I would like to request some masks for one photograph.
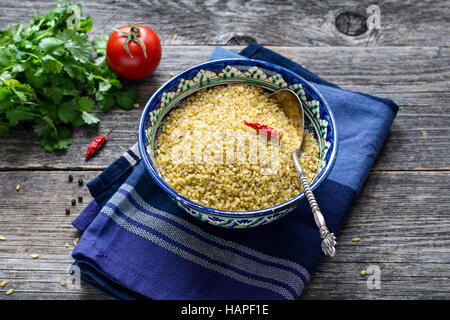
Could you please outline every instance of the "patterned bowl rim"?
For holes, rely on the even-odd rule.
[[[205,214],[221,217],[242,218],[258,217],[272,214],[277,211],[285,209],[299,203],[305,198],[304,192],[284,202],[271,207],[257,210],[247,211],[232,211],[216,209],[199,204],[185,197],[178,193],[167,184],[159,174],[147,151],[146,144],[146,126],[150,109],[162,92],[164,92],[169,85],[179,80],[194,70],[208,67],[208,66],[220,63],[238,63],[242,61],[247,67],[250,64],[266,68],[270,71],[275,72],[282,72],[300,80],[303,88],[309,91],[314,93],[318,98],[320,103],[324,106],[327,111],[329,116],[333,134],[333,144],[329,161],[321,171],[321,177],[313,182],[310,189],[314,190],[327,178],[333,167],[336,159],[338,146],[338,136],[336,128],[336,124],[334,116],[328,104],[321,94],[311,83],[292,71],[277,65],[264,61],[254,59],[240,58],[215,59],[193,66],[181,72],[164,83],[148,100],[140,118],[138,130],[138,145],[140,154],[146,168],[152,177],[162,189],[176,200],[188,206]],[[308,88],[303,87],[305,83]]]

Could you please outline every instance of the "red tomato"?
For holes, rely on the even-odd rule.
[[[108,40],[106,50],[107,58],[110,68],[124,78],[136,80],[145,78],[152,74],[160,63],[162,51],[160,41],[156,33],[151,29],[147,27],[139,25],[127,25],[119,28],[111,34]],[[129,52],[126,51],[124,44],[128,47]],[[145,46],[145,54],[144,52],[142,44]]]

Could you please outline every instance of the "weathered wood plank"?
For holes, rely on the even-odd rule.
[[[110,300],[114,299],[110,297],[98,290],[94,292],[86,293],[67,293],[49,292],[43,291],[38,293],[38,294],[34,291],[17,290],[12,294],[8,296],[2,297],[2,299],[7,300]]]
[[[324,258],[313,275],[302,296],[303,299],[446,299],[450,296],[449,275],[447,271],[450,260],[450,243],[448,218],[450,205],[449,190],[450,176],[448,172],[372,172],[369,177],[347,218],[338,239],[337,256],[333,258]],[[381,273],[381,290],[368,289],[366,282],[368,277],[362,277],[360,272],[372,265],[379,266]],[[359,236],[360,242],[355,243],[350,240]],[[432,288],[433,294],[427,291]]]
[[[104,299],[108,297],[84,283],[79,290],[58,285],[72,261],[73,240],[79,236],[70,223],[88,202],[90,198],[86,187],[67,183],[67,174],[72,173],[76,180],[81,177],[87,182],[135,142],[137,124],[142,107],[153,92],[168,79],[170,72],[177,72],[205,60],[216,44],[245,44],[253,39],[262,44],[276,46],[275,50],[344,88],[393,99],[401,108],[372,171],[339,236],[338,257],[323,260],[302,295],[302,299],[448,299],[450,295],[450,262],[449,213],[450,159],[447,155],[450,120],[448,115],[450,75],[449,22],[450,5],[446,2],[387,1],[381,4],[381,29],[353,37],[344,35],[336,29],[334,22],[339,13],[346,11],[364,12],[371,1],[314,3],[303,1],[285,1],[274,3],[258,1],[116,1],[100,0],[95,2],[82,1],[85,15],[93,16],[94,29],[92,34],[107,33],[115,26],[135,21],[151,26],[159,35],[164,46],[162,63],[156,73],[147,80],[127,84],[139,90],[141,108],[127,112],[116,110],[108,114],[97,113],[102,119],[100,126],[75,130],[73,137],[74,143],[67,152],[48,154],[39,145],[39,141],[31,134],[14,130],[0,138],[0,171],[21,170],[0,173],[0,235],[5,236],[7,241],[0,241],[0,280],[8,279],[8,285],[0,294],[11,286],[16,291],[10,296],[2,295],[1,299]],[[2,4],[1,29],[9,23],[28,23],[33,15],[32,7],[41,15],[57,3],[49,0],[21,1],[4,0]],[[105,149],[86,164],[83,160],[84,150],[93,137],[108,130],[117,121],[122,125],[110,139]],[[369,290],[359,271],[376,264],[381,270],[381,290]],[[72,208],[69,200],[83,194],[84,202]],[[31,253],[39,253],[39,260],[30,259]],[[70,206],[72,214],[66,217],[64,210]],[[351,242],[352,237],[361,237],[360,243]],[[22,184],[21,192],[15,191],[15,184]],[[331,48],[320,48],[316,46],[340,46]]]
[[[367,16],[367,8],[374,2],[369,0],[359,1],[329,1],[325,3],[309,1],[246,1],[240,0],[216,1],[110,1],[106,0],[92,1],[80,1],[83,5],[83,14],[92,16],[94,25],[94,33],[108,33],[115,27],[135,21],[154,28],[164,45],[197,44],[243,44],[251,39],[267,45],[316,46],[372,46],[377,45],[400,46],[447,46],[450,40],[448,32],[450,25],[448,18],[450,11],[450,5],[445,1],[387,1],[379,3],[381,28],[366,32],[358,36],[348,36],[337,30],[335,22],[338,15],[347,11],[357,12]],[[7,0],[2,2],[2,17],[0,27],[4,28],[8,23],[28,23],[33,16],[33,8],[40,15],[56,5],[56,1],[45,0],[33,1],[21,1]]]
[[[302,296],[303,299],[444,299],[450,297],[450,237],[449,209],[450,205],[450,172],[384,172],[374,171],[370,175],[346,221],[338,239],[338,255],[334,258],[327,258],[322,261]],[[79,235],[70,224],[90,199],[87,188],[67,181],[67,174],[72,174],[76,180],[81,176],[86,183],[100,172],[64,171],[34,172],[12,171],[0,173],[1,186],[0,191],[0,234],[7,239],[0,242],[0,280],[5,279],[15,290],[12,299],[88,299],[105,297],[89,286],[83,285],[78,289],[62,288],[59,284],[71,262],[72,241]],[[362,277],[359,271],[367,269],[371,265],[378,265],[381,271],[381,290],[368,290],[366,283],[367,277]],[[81,193],[84,198],[84,204],[73,207],[71,216],[65,216],[64,208],[70,206],[70,200]],[[22,183],[22,189],[18,192],[14,189],[17,183]],[[39,253],[39,259],[31,259],[31,253]],[[351,241],[355,236],[362,239],[356,243]],[[63,246],[68,241],[70,248]]]
[[[448,88],[450,84],[450,48],[307,48],[273,47],[271,48],[304,65],[325,78],[347,89],[368,93],[392,99],[400,106],[400,111],[389,134],[383,149],[375,165],[375,169],[450,169],[450,159],[444,151],[450,148],[449,134],[450,124]],[[141,108],[129,111],[116,109],[107,114],[96,112],[102,120],[99,126],[85,127],[75,130],[72,138],[74,143],[67,151],[50,154],[40,147],[38,139],[30,132],[24,133],[18,130],[14,130],[0,137],[0,170],[33,168],[38,169],[62,169],[67,168],[90,169],[100,169],[105,167],[137,141],[137,130],[139,118],[146,101],[159,86],[169,79],[169,72],[178,72],[207,59],[213,48],[202,46],[190,46],[188,47],[165,47],[163,59],[160,66],[153,76],[143,81],[127,83],[138,90]],[[86,164],[84,158],[86,148],[94,137],[107,131],[118,121],[122,125],[110,136],[106,147]],[[229,47],[238,50],[243,47]]]

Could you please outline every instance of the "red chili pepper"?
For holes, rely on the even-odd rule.
[[[244,120],[244,124],[253,128],[259,133],[262,131],[270,138],[272,137],[279,136],[280,134],[280,132],[273,128],[269,127],[269,126],[257,123],[250,123]]]
[[[85,158],[85,161],[89,161],[87,160],[92,157],[95,153],[105,142],[109,134],[120,125],[116,124],[109,132],[103,135],[101,135],[93,139],[93,140],[88,147],[87,150]]]

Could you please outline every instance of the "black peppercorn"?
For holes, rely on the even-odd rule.
[[[80,178],[78,181],[78,185],[81,186],[83,185],[83,179]]]
[[[78,202],[81,203],[83,202],[83,198],[80,194],[78,197]]]
[[[73,177],[70,173],[70,175],[68,175],[68,181],[71,182],[73,181]]]
[[[72,206],[75,206],[76,204],[76,199],[72,199],[71,202]]]
[[[70,215],[70,208],[66,208],[65,211],[66,215]]]

